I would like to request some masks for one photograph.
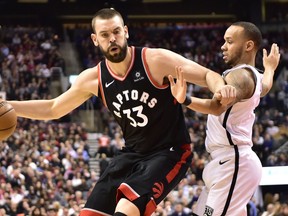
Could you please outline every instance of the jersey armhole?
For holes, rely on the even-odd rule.
[[[104,92],[103,87],[101,80],[102,80],[101,77],[101,62],[97,65],[98,71],[98,97],[102,100],[102,104],[103,103],[106,108],[107,106],[107,105]]]
[[[143,66],[147,75],[148,78],[151,84],[155,86],[156,88],[161,89],[165,89],[165,88],[169,87],[169,84],[167,84],[159,85],[153,78],[151,73],[146,59],[146,55],[147,47],[144,47],[142,50],[141,59],[142,57]]]

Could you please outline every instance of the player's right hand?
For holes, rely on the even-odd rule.
[[[234,86],[230,85],[224,85],[221,89],[214,93],[214,97],[218,100],[219,100],[221,104],[225,106],[229,106],[235,103],[237,98],[236,97],[237,94],[236,89]]]

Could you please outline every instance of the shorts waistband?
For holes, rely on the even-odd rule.
[[[224,153],[225,154],[234,153],[235,149],[234,151],[234,146],[224,146],[226,147],[222,147],[217,149],[210,152],[210,157],[211,155],[212,159],[216,158],[220,156],[222,157]],[[250,149],[251,151],[251,147],[246,145],[240,145],[242,146],[237,146],[239,150]]]

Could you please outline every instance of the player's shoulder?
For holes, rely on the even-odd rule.
[[[95,75],[93,76],[97,75],[98,77],[99,68],[99,64],[95,66],[94,67],[88,68],[82,71],[79,75],[84,76],[88,76]]]
[[[96,65],[95,67],[89,68],[84,70],[80,73],[79,74],[75,80],[72,86],[73,89],[75,89],[83,91],[93,92],[94,96],[98,94],[97,90],[98,88],[98,70],[99,70]]]
[[[153,64],[158,64],[169,63],[171,59],[175,58],[176,53],[173,52],[167,49],[163,48],[148,48],[147,46],[145,53],[145,57],[148,63]]]
[[[242,67],[240,68],[236,68],[230,71],[230,73],[226,76],[232,76],[240,82],[247,80],[254,80],[254,70],[253,72],[252,68],[248,67]]]
[[[146,51],[146,53],[156,55],[154,54],[159,55],[164,55],[170,53],[171,53],[171,51],[167,49],[163,48],[151,47],[144,47],[144,48]]]
[[[235,87],[237,90],[238,91],[237,96],[240,100],[250,98],[253,94],[255,87],[255,81],[253,71],[249,70],[251,69],[243,68],[238,68],[236,69],[231,71],[225,78],[226,83]]]
[[[99,79],[98,78],[99,69],[98,64],[97,66],[89,68],[86,69],[79,73],[79,74],[76,79],[77,83],[87,83],[91,81]]]

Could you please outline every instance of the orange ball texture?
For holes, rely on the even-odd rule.
[[[0,101],[0,140],[4,140],[6,139],[13,134],[17,125],[17,116],[16,112],[11,104],[10,104],[6,101]]]

